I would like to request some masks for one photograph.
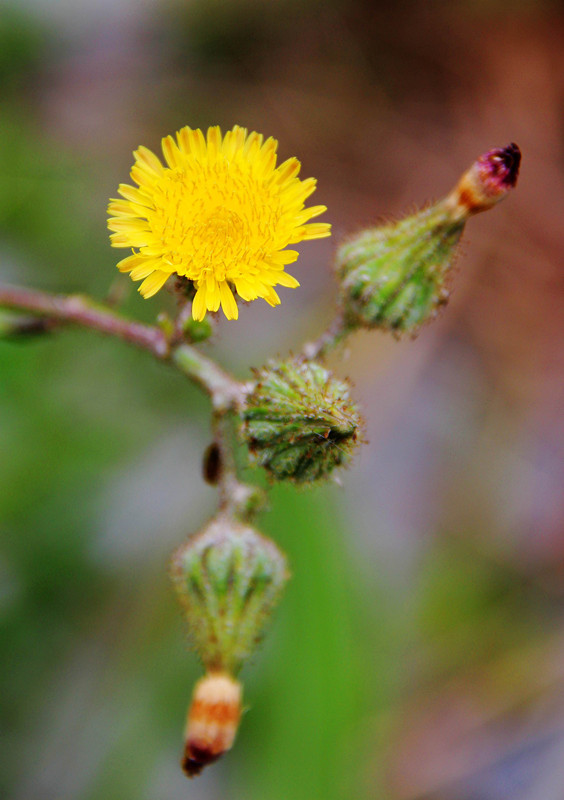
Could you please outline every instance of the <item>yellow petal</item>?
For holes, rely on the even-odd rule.
[[[192,316],[194,320],[199,321],[203,320],[206,316],[205,291],[205,286],[200,286],[197,291],[192,304]]]
[[[130,248],[134,246],[130,242],[129,237],[121,233],[114,233],[110,235],[111,247],[126,247]]]
[[[214,164],[220,151],[222,142],[220,126],[213,126],[208,129],[207,134],[207,151],[209,162]]]
[[[160,271],[159,268],[161,262],[153,259],[144,259],[144,263],[137,266],[131,270],[130,275],[131,279],[135,281],[147,278],[153,271]],[[165,274],[170,276],[170,272]]]
[[[227,319],[238,319],[238,306],[229,285],[224,281],[219,284],[219,288],[221,297],[221,306]]]
[[[271,266],[277,268],[275,267],[283,268],[284,266],[295,262],[299,256],[299,252],[294,250],[281,250],[270,255],[269,260]]]
[[[275,279],[276,281],[275,285],[279,285],[290,288],[296,288],[300,286],[300,285],[296,278],[289,274],[283,271],[275,273]]]
[[[304,225],[302,229],[304,233],[302,238],[307,240],[323,238],[327,237],[331,235],[331,225],[327,223],[312,223],[310,224]]]
[[[308,197],[316,190],[316,179],[311,178],[303,181],[295,179],[280,187],[282,194],[282,203],[285,210],[291,209],[299,211]]]
[[[118,269],[122,272],[129,272],[143,263],[146,263],[146,259],[140,254],[135,253],[121,260],[117,265]]]
[[[169,273],[158,270],[156,270],[143,281],[139,288],[139,291],[146,300],[151,297],[159,291],[169,277]]]
[[[130,232],[149,231],[148,221],[135,218],[125,219],[121,217],[116,218],[110,218],[108,221],[108,228],[113,231],[118,232]]]
[[[147,169],[159,176],[163,171],[163,165],[157,156],[150,150],[144,146],[140,146],[134,153],[134,156],[138,165],[142,169]]]
[[[110,237],[113,246],[118,247],[140,248],[146,245],[150,237],[150,233],[147,231],[120,231],[111,235]],[[112,230],[113,229],[108,223],[108,227]]]
[[[325,205],[317,205],[319,206],[314,206],[304,209],[304,214],[306,214],[308,220],[323,213],[328,210]]]
[[[156,182],[158,180],[158,176],[153,171],[148,168],[142,168],[137,161],[130,171],[130,176],[139,186],[143,190],[147,191],[147,193],[152,193]]]
[[[242,299],[246,301],[251,301],[257,298],[259,294],[253,284],[248,279],[241,277],[234,279],[237,292]]]
[[[301,169],[301,165],[298,159],[294,157],[292,157],[281,164],[275,171],[274,175],[272,176],[272,180],[279,184],[287,182],[298,175]]]
[[[236,158],[237,152],[241,150],[244,144],[247,130],[239,126],[234,126],[234,128],[226,133],[223,140],[222,149],[223,155],[229,160]]]
[[[139,188],[133,187],[127,184],[120,184],[118,187],[118,192],[126,199],[141,206],[150,207],[153,205],[151,199],[143,192]]]
[[[302,226],[314,216],[318,215],[322,213],[327,210],[325,206],[318,206],[314,207],[308,208],[303,209],[300,213],[295,214],[293,218],[295,222],[296,226]]]
[[[164,157],[169,167],[173,169],[181,165],[182,161],[182,157],[178,147],[171,135],[163,138],[161,143]]]
[[[220,292],[217,280],[212,276],[207,276],[204,286],[206,290],[205,299],[206,307],[213,312],[217,311],[219,307],[221,298],[220,296]]]
[[[275,290],[271,287],[267,287],[263,297],[269,305],[274,306],[272,307],[279,305],[281,301],[278,295]]]
[[[186,125],[177,135],[179,149],[188,155],[192,155],[200,161],[204,162],[206,159],[206,143],[201,129],[193,130]]]
[[[130,202],[123,200],[112,200],[109,204],[107,210],[109,215],[116,216],[128,216],[133,217],[139,215],[132,211],[132,205]]]

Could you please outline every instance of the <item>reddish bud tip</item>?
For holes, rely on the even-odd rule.
[[[471,215],[488,209],[495,205],[499,200],[503,199],[516,184],[518,176],[521,158],[521,153],[519,148],[514,142],[505,147],[493,149],[482,155],[478,159],[462,177],[453,191],[446,200],[447,208],[449,208],[453,219],[464,220]]]
[[[516,185],[518,176],[521,159],[521,153],[519,148],[515,143],[511,143],[503,148],[496,148],[483,155],[479,158],[477,163],[483,180],[485,184],[491,187],[493,193],[500,192],[505,192],[508,188],[512,188]]]

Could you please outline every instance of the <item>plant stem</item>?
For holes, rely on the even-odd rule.
[[[231,410],[223,411],[215,410],[212,419],[212,426],[214,437],[214,442],[219,451],[220,467],[218,483],[220,511],[239,520],[250,521],[265,504],[265,494],[258,486],[242,483],[239,479],[235,454],[235,446],[236,438],[234,414]]]
[[[75,324],[93,329],[106,334],[111,335],[150,351],[158,358],[165,358],[168,351],[168,344],[164,335],[159,329],[130,320],[82,295],[56,295],[41,291],[19,287],[0,285],[0,307],[28,311],[64,323]]]
[[[158,327],[143,324],[129,319],[83,295],[58,295],[36,290],[0,284],[0,308],[27,312],[52,321],[56,324],[73,324],[92,329],[120,339],[148,351],[159,360],[171,363],[210,395],[214,408],[221,411],[238,406],[244,397],[244,386],[222,369],[212,360],[199,353],[196,348],[184,343],[171,344],[164,332]]]
[[[179,344],[172,349],[169,357],[171,361],[181,371],[202,388],[210,394],[215,411],[223,412],[240,404],[244,398],[245,392],[244,384],[240,383],[233,377],[216,364],[216,362],[200,354],[196,348],[187,344]]]
[[[0,311],[0,338],[17,340],[23,338],[42,335],[50,331],[57,323],[51,320],[27,314],[21,314],[10,311]]]
[[[214,440],[219,450],[220,455],[221,467],[218,485],[219,493],[219,500],[220,508],[225,509],[229,506],[233,492],[231,491],[234,485],[238,483],[233,448],[233,438],[232,425],[229,413],[222,413],[216,411],[213,416],[212,423],[214,435]]]
[[[315,341],[306,343],[303,348],[302,355],[306,360],[322,359],[328,352],[339,344],[351,332],[345,323],[344,311],[340,309],[326,330]]]

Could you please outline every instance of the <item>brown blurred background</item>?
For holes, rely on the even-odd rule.
[[[60,291],[87,291],[102,299],[118,278],[105,227],[105,205],[128,175],[132,150],[141,143],[157,150],[161,136],[181,128],[240,124],[279,139],[281,159],[295,154],[319,183],[314,202],[327,203],[333,238],[304,244],[295,272],[303,288],[282,291],[282,304],[274,311],[259,301],[243,308],[239,324],[222,322],[212,353],[242,376],[273,354],[284,355],[326,327],[336,296],[330,261],[335,244],[348,232],[440,197],[481,152],[516,141],[524,154],[518,188],[500,207],[469,222],[460,255],[453,299],[441,317],[411,342],[376,333],[356,336],[331,362],[337,371],[350,377],[366,414],[368,442],[339,486],[301,494],[278,489],[260,525],[288,550],[295,576],[268,642],[245,676],[250,709],[233,753],[196,782],[186,783],[177,766],[184,711],[198,667],[183,650],[181,622],[167,583],[166,562],[170,550],[214,511],[213,491],[202,488],[198,459],[207,442],[207,405],[191,387],[142,355],[88,333],[72,332],[22,345],[0,342],[0,501],[3,716],[6,733],[0,791],[9,798],[196,798],[453,800],[560,800],[564,797],[564,333],[564,8],[558,2],[309,0],[23,1],[0,6],[0,280]],[[127,312],[150,321],[168,301],[164,294],[145,304],[123,278]]]

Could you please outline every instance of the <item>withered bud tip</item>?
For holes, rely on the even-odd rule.
[[[231,748],[235,738],[241,714],[241,705],[242,689],[240,683],[226,673],[207,673],[196,685],[188,715],[185,736],[185,748],[182,760],[182,766],[185,773],[190,777],[198,775],[204,767],[214,762],[224,753]]]
[[[192,744],[189,748],[187,745],[181,764],[183,770],[188,777],[194,777],[200,774],[205,767],[211,764],[219,758],[221,754],[212,754],[207,750],[201,749]]]
[[[519,148],[516,143],[511,143],[503,148],[496,148],[483,155],[478,159],[478,163],[483,171],[484,179],[492,181],[493,185],[502,189],[516,186],[521,159],[521,153]]]
[[[480,156],[474,164],[466,171],[453,191],[446,199],[446,205],[450,210],[452,219],[466,220],[470,215],[489,209],[505,197],[516,184],[521,160],[521,153],[519,147],[513,142],[503,148],[495,148]]]

